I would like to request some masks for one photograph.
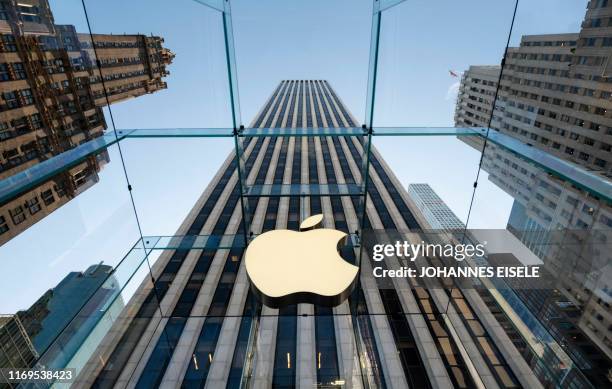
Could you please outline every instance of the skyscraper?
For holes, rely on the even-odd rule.
[[[610,33],[612,5],[608,1],[590,0],[580,33],[563,34],[529,35],[523,36],[519,47],[510,47],[506,57],[497,101],[491,127],[501,132],[562,158],[608,176],[612,176],[612,80],[610,70],[610,56],[612,45],[612,37]],[[458,98],[455,119],[456,125],[486,126],[489,119],[500,70],[500,66],[472,66],[464,73]]]
[[[38,358],[39,355],[31,341],[31,340],[17,315],[0,315],[0,367],[26,368],[32,366]]]
[[[500,66],[472,66],[463,74],[455,112],[455,126],[489,127],[572,163],[581,165],[604,179],[610,179],[612,121],[610,117],[610,76],[607,66],[612,38],[609,32],[609,15],[612,9],[606,1],[589,1],[581,32],[574,34],[553,34],[522,36],[520,47],[509,47],[494,109],[493,100],[500,74]],[[606,231],[612,224],[612,209],[609,203],[584,191],[568,182],[551,176],[533,164],[489,142],[481,159],[482,169],[488,173],[488,179],[515,199],[506,228],[544,262],[545,267],[557,280],[556,287],[548,290],[521,290],[516,293],[527,306],[544,308],[532,312],[582,369],[595,382],[606,384],[612,367],[610,297],[604,291],[610,288],[607,270],[595,261],[610,262],[610,255],[598,252],[597,247],[605,247],[610,239]],[[581,242],[581,252],[576,254],[572,266],[566,262],[567,256],[554,251],[557,241],[562,240]],[[460,137],[463,141],[483,151],[483,141],[475,137]],[[589,283],[587,273],[599,281]]]
[[[611,342],[612,336],[612,318],[609,313],[610,298],[603,291],[610,287],[608,279],[600,273],[597,283],[589,283],[583,278],[577,279],[577,275],[588,274],[591,267],[598,272],[604,270],[594,264],[594,259],[610,260],[609,256],[594,253],[597,247],[607,247],[610,238],[606,232],[612,224],[612,206],[605,201],[590,195],[568,182],[550,175],[532,163],[488,141],[481,161],[483,170],[488,173],[488,180],[500,188],[514,199],[507,226],[508,231],[514,235],[537,256],[543,260],[545,268],[557,281],[556,287],[544,291],[522,288],[517,294],[528,307],[544,305],[545,310],[532,312],[558,341],[564,345],[586,374],[604,383],[612,362]],[[457,126],[487,126],[487,115],[491,115],[492,99],[499,73],[499,68],[473,66],[464,74],[458,99],[455,118]],[[576,235],[568,240],[583,241],[584,251],[575,256],[573,271],[568,271],[568,262],[559,259],[559,252],[549,252],[561,238],[561,234]],[[521,102],[507,100],[497,105],[490,127],[502,128],[514,125],[534,129],[526,123],[519,124],[508,111],[503,111],[500,107],[524,106]],[[474,137],[460,137],[461,140],[481,151],[483,147],[482,139]],[[605,177],[606,173],[602,171],[594,172]],[[551,139],[557,139],[558,135],[552,134]],[[567,160],[567,156],[556,154]]]
[[[418,184],[408,184],[408,194],[425,218],[430,228],[438,230],[458,230],[466,227],[461,221],[428,184],[424,183]]]
[[[17,173],[102,135],[107,127],[102,110],[103,106],[167,88],[163,79],[168,73],[165,67],[172,62],[174,54],[162,46],[163,38],[152,36],[77,33],[73,25],[56,25],[47,0],[25,0],[17,2],[0,1],[0,179],[11,177]],[[97,182],[100,169],[109,161],[108,154],[104,152],[89,158],[70,169],[5,204],[0,204],[0,245],[11,239]]]
[[[57,285],[42,295],[30,308],[17,312],[16,315],[0,317],[0,349],[2,353],[0,368],[26,368],[34,366],[42,355],[46,368],[65,367],[77,352],[119,292],[118,282],[111,273],[113,267],[99,264],[91,266],[83,272],[71,272]]]
[[[251,292],[242,259],[243,249],[238,235],[228,248],[166,250],[153,266],[154,286],[147,279],[125,309],[126,317],[118,320],[79,375],[77,387],[227,387],[234,388],[243,383],[257,387],[292,387],[296,386],[417,388],[434,387],[542,387],[539,379],[507,333],[499,323],[488,302],[476,290],[412,287],[404,277],[389,284],[379,284],[372,274],[370,261],[362,261],[361,284],[349,299],[333,309],[304,303],[275,309],[260,305]],[[353,184],[359,183],[363,140],[361,136],[292,136],[266,137],[265,132],[245,140],[246,181],[248,186]],[[275,128],[356,127],[355,120],[326,80],[287,80],[280,83],[253,121],[251,127],[266,129]],[[325,214],[323,225],[350,233],[359,229],[359,196],[318,196],[289,191],[298,195],[250,197],[248,206],[252,213],[251,232],[255,234],[278,228],[297,230],[300,222],[310,215]],[[177,231],[189,243],[192,235],[235,235],[241,232],[241,209],[235,156],[230,155]],[[414,202],[375,149],[372,157],[365,228],[378,230],[389,229],[419,232],[426,223]],[[341,251],[348,261],[355,261],[355,253],[351,248]],[[392,258],[385,266],[398,269],[400,262]]]
[[[476,66],[472,65],[462,75],[460,86],[458,92],[455,110],[454,120],[456,126],[477,127],[487,127],[492,114],[493,100],[498,83],[499,74],[500,70],[499,66]],[[494,116],[491,120],[499,120],[498,116]]]

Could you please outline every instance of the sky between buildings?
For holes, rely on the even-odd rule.
[[[515,4],[513,0],[443,1],[409,0],[382,15],[380,62],[375,117],[375,126],[452,126],[458,79],[450,75],[449,70],[461,72],[471,65],[500,64]],[[247,126],[282,79],[327,79],[360,123],[364,120],[372,3],[368,0],[259,0],[234,0],[232,8],[243,124]],[[116,128],[231,127],[221,19],[218,13],[192,0],[107,0],[103,1],[85,0],[93,33],[139,33],[159,35],[176,55],[167,80],[169,89],[112,106]],[[28,307],[49,288],[55,286],[69,271],[84,270],[93,263],[117,264],[139,237],[117,146],[109,148],[111,162],[100,172],[100,182],[1,248],[2,264],[0,275],[0,296],[0,313],[11,313]],[[142,230],[144,235],[172,235],[233,147],[231,139],[126,140],[121,146]],[[427,181],[463,222],[466,218],[480,154],[453,137],[376,138],[374,142],[403,184]],[[532,0],[520,2],[511,43],[518,46],[521,35],[578,32],[585,12],[587,0]],[[469,228],[505,228],[513,199],[486,180],[486,173],[480,179]],[[51,0],[51,5],[57,24],[74,24],[81,33],[88,31],[81,0]]]

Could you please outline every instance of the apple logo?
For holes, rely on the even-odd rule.
[[[319,214],[305,219],[300,225],[300,231],[285,230],[285,229],[269,231],[258,236],[247,247],[245,255],[245,266],[253,291],[266,306],[277,308],[291,304],[308,303],[333,307],[338,305],[348,297],[354,288],[358,272],[358,267],[347,262],[339,255],[339,248],[345,244],[347,234],[334,229],[319,228],[323,220],[323,215]]]

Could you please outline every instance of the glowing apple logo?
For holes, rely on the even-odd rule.
[[[282,230],[270,231],[260,235],[248,245],[245,255],[245,266],[253,290],[266,306],[276,308],[295,303],[309,303],[328,306],[336,306],[345,300],[352,292],[358,272],[358,267],[348,263],[339,254],[339,249],[345,243],[346,233],[332,229],[318,228],[323,220],[323,215],[315,215],[304,220],[300,226],[300,231]]]

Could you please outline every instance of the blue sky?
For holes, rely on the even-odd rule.
[[[497,64],[501,58],[514,3],[508,0],[456,1],[437,2],[410,0],[383,14],[381,53],[375,121],[377,126],[453,126],[455,79],[447,70],[463,71],[471,64]],[[235,40],[243,123],[247,125],[281,79],[327,79],[357,119],[363,122],[371,19],[371,0],[254,1],[238,0],[233,2]],[[221,20],[216,12],[193,1],[183,0],[85,1],[94,33],[140,33],[164,36],[166,46],[176,53],[167,90],[112,106],[112,110],[117,128],[226,127],[230,125],[226,71],[223,54]],[[0,314],[26,308],[50,287],[56,285],[69,271],[82,270],[99,261],[115,265],[139,237],[116,145],[109,150],[111,162],[103,170],[96,185],[1,248],[3,267],[0,277],[0,295],[13,297],[0,300]],[[123,141],[122,149],[144,235],[172,235],[231,149],[232,142],[223,138]],[[375,139],[375,143],[404,185],[414,182],[429,182],[461,219],[465,220],[480,154],[453,138],[412,137]],[[520,3],[512,42],[517,45],[522,34],[578,32],[587,0],[539,0]],[[484,174],[477,192],[470,228],[504,228],[513,200],[487,181]],[[51,0],[57,24],[74,24],[80,32],[88,31],[80,0]]]

